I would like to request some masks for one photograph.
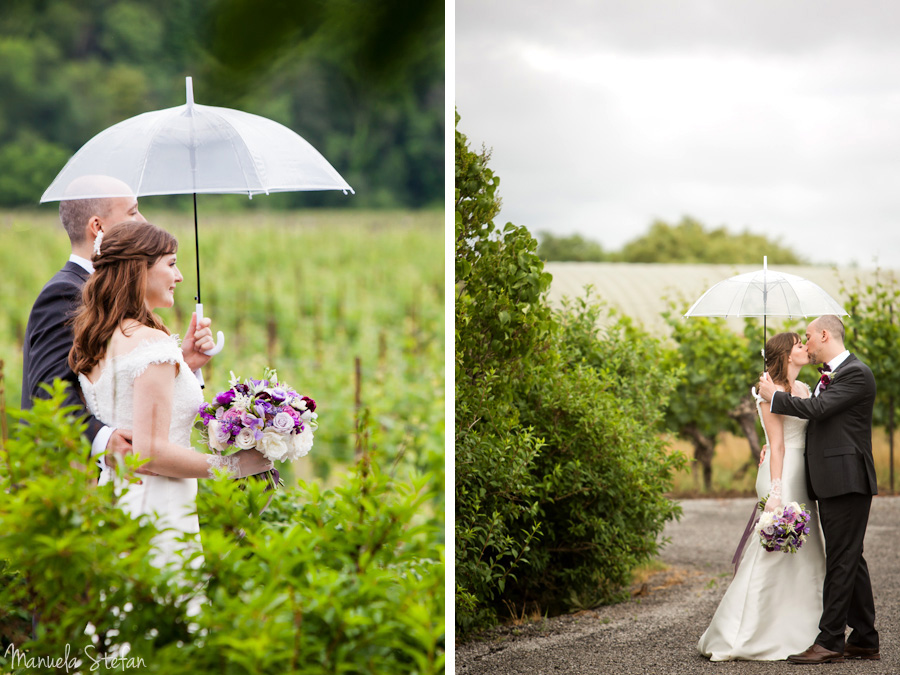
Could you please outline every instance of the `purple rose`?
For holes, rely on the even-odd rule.
[[[222,419],[226,423],[234,424],[237,423],[242,423],[242,417],[243,413],[241,411],[233,409],[228,409],[224,414]]]
[[[278,412],[273,418],[270,425],[272,428],[280,433],[287,434],[293,431],[295,424],[293,417],[287,412]]]

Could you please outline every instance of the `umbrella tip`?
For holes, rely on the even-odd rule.
[[[186,101],[188,106],[192,106],[194,103],[192,81],[192,76],[186,76]]]

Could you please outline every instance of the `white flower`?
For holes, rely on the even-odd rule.
[[[256,445],[256,438],[253,430],[244,426],[235,438],[235,445],[241,449],[253,449]]]
[[[223,453],[227,452],[224,443],[229,434],[222,431],[218,421],[212,419],[208,426],[208,433],[209,439],[208,444],[210,448],[218,452]]]
[[[273,461],[284,461],[291,449],[291,441],[289,436],[280,433],[271,429],[267,429],[257,444],[257,450],[262,453],[265,457]]]
[[[273,417],[271,424],[271,428],[280,433],[284,434],[288,434],[293,431],[295,424],[294,419],[287,412],[279,412]]]
[[[230,371],[230,381],[229,379],[230,388],[232,388],[236,385],[240,383],[240,378],[235,375],[233,371]]]
[[[236,393],[230,408],[244,412],[248,411],[252,402],[252,396]]]
[[[771,531],[766,528],[771,528],[774,523],[775,514],[771,511],[763,512],[760,517],[755,530],[759,531],[764,530],[771,534]]]
[[[289,454],[288,459],[293,460],[307,455],[313,446],[314,436],[311,428],[307,426],[303,431],[290,437],[292,440],[292,446]]]
[[[299,411],[304,411],[307,409],[307,405],[305,401],[302,397],[297,396],[293,399],[292,406]]]

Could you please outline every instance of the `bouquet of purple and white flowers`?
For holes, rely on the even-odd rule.
[[[792,553],[796,553],[808,537],[810,530],[809,524],[811,517],[804,504],[799,504],[795,501],[767,512],[763,510],[755,526],[755,530],[759,535],[762,547],[770,552],[777,551]],[[765,500],[760,502],[760,508],[764,510]]]
[[[312,398],[299,394],[291,387],[278,381],[276,370],[266,368],[262,379],[240,379],[231,373],[230,388],[216,395],[212,402],[201,404],[195,428],[200,429],[202,438],[216,454],[227,455],[242,449],[256,449],[271,461],[291,461],[307,455],[313,444],[313,432],[317,427],[316,403]],[[277,485],[278,477],[276,470],[274,478]]]

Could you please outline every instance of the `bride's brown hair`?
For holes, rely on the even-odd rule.
[[[129,319],[169,333],[162,320],[147,307],[145,300],[148,270],[163,256],[177,252],[177,241],[173,235],[150,223],[130,221],[116,226],[103,236],[100,252],[92,256],[94,272],[83,287],[81,306],[75,314],[73,322],[74,342],[69,354],[69,364],[74,373],[88,373],[104,357],[109,341],[116,329]]]
[[[790,386],[788,378],[788,358],[795,345],[802,341],[799,334],[794,332],[786,332],[775,335],[766,342],[765,349],[765,360],[766,370],[774,383],[782,386],[787,390]]]

